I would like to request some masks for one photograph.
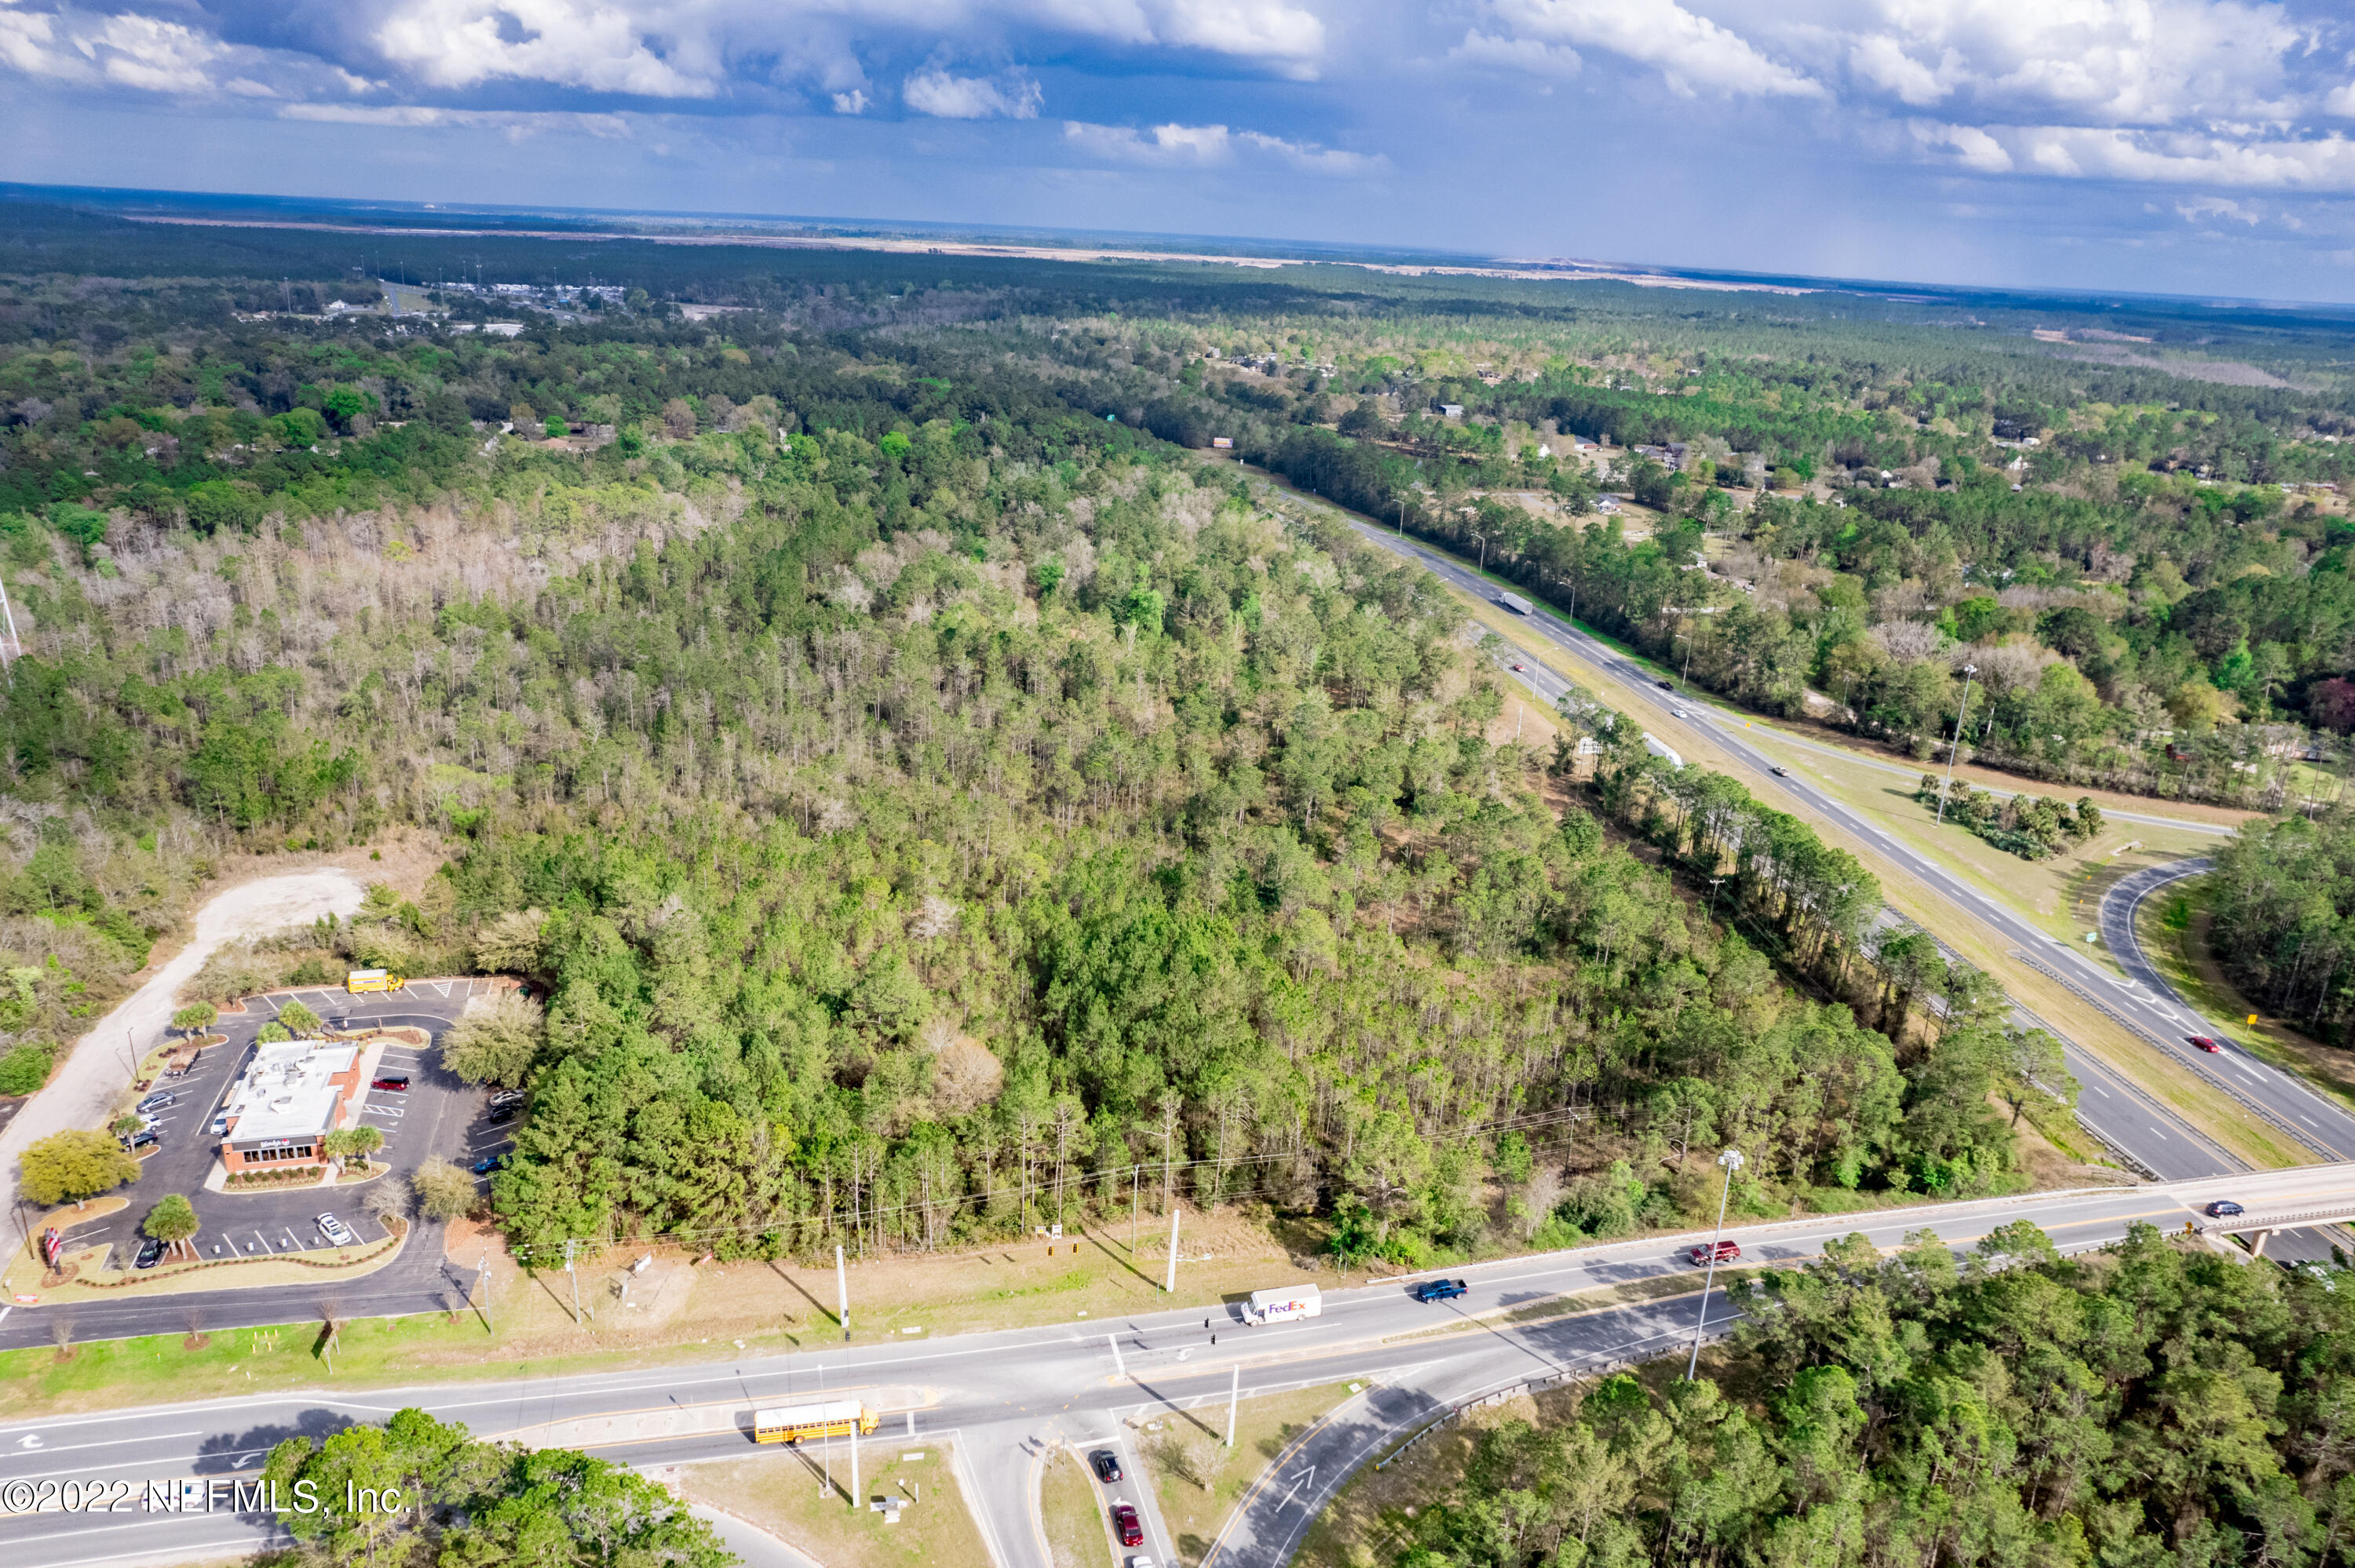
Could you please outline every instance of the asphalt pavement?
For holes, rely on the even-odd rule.
[[[953,1437],[976,1470],[975,1501],[1004,1568],[1039,1568],[1034,1506],[1008,1452],[1119,1431],[1191,1410],[1214,1422],[1238,1365],[1244,1396],[1355,1378],[1383,1390],[1360,1406],[1391,1434],[1475,1390],[1572,1373],[1672,1347],[1691,1326],[1700,1304],[1689,1236],[1626,1242],[1449,1270],[1472,1284],[1465,1298],[1425,1305],[1398,1278],[1327,1294],[1320,1318],[1247,1330],[1231,1305],[1205,1330],[1200,1307],[1120,1320],[686,1365],[388,1389],[312,1391],[6,1424],[0,1427],[0,1504],[44,1483],[77,1482],[79,1500],[121,1501],[119,1511],[19,1511],[0,1518],[0,1560],[59,1568],[155,1555],[193,1557],[257,1546],[271,1537],[268,1520],[232,1513],[233,1496],[203,1518],[144,1511],[149,1482],[250,1478],[272,1444],[293,1434],[319,1436],[414,1404],[483,1436],[576,1446],[643,1467],[749,1455],[751,1410],[808,1396],[857,1393],[884,1413],[884,1427],[867,1446],[876,1467],[910,1440]],[[1730,1228],[1751,1260],[1790,1263],[1818,1255],[1825,1242],[1857,1232],[1889,1248],[1925,1227],[1958,1247],[2014,1219],[2032,1220],[2071,1251],[2115,1242],[2137,1221],[2177,1229],[2211,1198],[2227,1194],[2253,1207],[2355,1203],[2355,1166],[2333,1166],[2163,1187],[2105,1188]],[[1328,1496],[1348,1459],[1352,1416],[1287,1460],[1279,1491],[1263,1489],[1219,1561],[1275,1564],[1305,1500]],[[1515,1324],[1503,1316],[1566,1293],[1668,1277],[1693,1288],[1645,1303]],[[1733,1310],[1721,1290],[1711,1313]]]
[[[280,1008],[298,999],[324,1018],[354,1027],[407,1025],[424,1029],[435,1041],[458,1018],[476,980],[415,981],[401,994],[355,997],[329,989],[248,999],[244,1012],[225,1014],[215,1028],[229,1043],[207,1049],[191,1076],[161,1084],[182,1092],[178,1102],[160,1117],[165,1149],[144,1163],[139,1181],[124,1191],[128,1208],[65,1233],[71,1246],[104,1240],[135,1251],[139,1226],[156,1200],[173,1191],[190,1197],[202,1224],[197,1243],[207,1256],[290,1252],[323,1245],[314,1222],[321,1212],[336,1212],[367,1240],[380,1233],[363,1210],[368,1186],[297,1188],[261,1192],[207,1192],[202,1183],[214,1160],[210,1119],[262,1027]],[[392,1316],[449,1309],[467,1299],[474,1274],[442,1260],[442,1224],[419,1218],[410,1242],[393,1265],[343,1285],[250,1287],[229,1286],[143,1295],[128,1287],[123,1298],[55,1306],[10,1302],[0,1309],[0,1350],[48,1343],[54,1319],[67,1319],[77,1341],[189,1330],[193,1323],[208,1332],[315,1319],[325,1307],[348,1316]],[[361,1120],[386,1132],[387,1145],[378,1158],[405,1171],[432,1154],[456,1160],[505,1141],[506,1131],[484,1127],[485,1092],[464,1086],[440,1067],[435,1051],[389,1047],[377,1075],[407,1072],[412,1086],[405,1095],[370,1090]]]

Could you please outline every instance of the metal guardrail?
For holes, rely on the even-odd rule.
[[[1529,1376],[1518,1377],[1456,1402],[1374,1462],[1372,1468],[1379,1472],[1401,1458],[1419,1445],[1477,1410],[1493,1407],[1518,1397],[1592,1377],[1606,1376],[1655,1358],[1651,1355],[1634,1353],[1637,1346],[1672,1338],[1678,1344],[1689,1343],[1690,1334],[1680,1330],[1673,1334],[1656,1335],[1586,1359],[1587,1364]],[[1704,1331],[1701,1342],[1714,1344],[1731,1337],[1740,1316],[1730,1316],[1721,1328]]]

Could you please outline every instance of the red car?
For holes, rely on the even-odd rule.
[[[410,1080],[405,1074],[376,1077],[371,1086],[374,1090],[391,1092],[404,1092],[409,1090]]]
[[[1739,1260],[1742,1255],[1738,1245],[1732,1241],[1719,1241],[1713,1248],[1706,1244],[1694,1246],[1689,1255],[1695,1266],[1707,1266],[1712,1262],[1722,1263]]]
[[[1135,1547],[1143,1545],[1143,1534],[1136,1509],[1131,1505],[1122,1503],[1114,1505],[1111,1510],[1112,1519],[1122,1547]]]
[[[2201,1035],[2187,1036],[2188,1043],[2206,1052],[2212,1053],[2221,1053],[2222,1048],[2219,1043],[2211,1037]]]

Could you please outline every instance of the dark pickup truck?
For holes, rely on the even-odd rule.
[[[1426,1280],[1414,1287],[1413,1295],[1417,1300],[1424,1303],[1452,1299],[1465,1296],[1468,1290],[1467,1282],[1462,1279],[1442,1279]]]

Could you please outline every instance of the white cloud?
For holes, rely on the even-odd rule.
[[[1449,50],[1447,59],[1479,68],[1504,69],[1548,78],[1565,79],[1579,73],[1584,62],[1573,48],[1535,38],[1497,37],[1475,28],[1466,31],[1462,42]]]
[[[1035,119],[1044,96],[1038,83],[1018,72],[1010,73],[1002,82],[982,78],[957,77],[936,68],[911,76],[902,85],[902,98],[909,107],[918,112],[939,118],[970,120],[996,118]]]
[[[370,105],[304,102],[286,105],[278,111],[282,120],[395,128],[450,128],[502,132],[514,141],[538,132],[570,132],[610,139],[630,139],[632,132],[628,119],[621,114],[462,110],[417,105]]]
[[[836,113],[848,115],[858,115],[863,113],[869,104],[869,100],[863,90],[854,89],[849,90],[833,93],[830,98]]]
[[[2244,203],[2223,197],[2205,196],[2177,203],[2175,210],[2186,222],[2199,224],[2220,218],[2228,219],[2254,227],[2264,219],[2262,205],[2254,202]]]
[[[1170,123],[1142,131],[1133,127],[1065,122],[1065,142],[1091,154],[1106,160],[1165,166],[1224,163],[1232,154],[1233,139],[1225,125],[1190,126]]]
[[[1150,30],[1155,39],[1167,44],[1267,60],[1287,68],[1287,75],[1314,75],[1312,63],[1325,51],[1325,25],[1316,14],[1299,6],[1260,0],[1162,0]]]
[[[1915,143],[1928,154],[1945,154],[1966,168],[1984,173],[2022,172],[2065,179],[2095,179],[2130,183],[2338,194],[2355,193],[2355,141],[2341,135],[2271,135],[2232,128],[2167,131],[2060,125],[1968,127],[1916,122],[1911,127]]]
[[[2236,0],[1872,0],[1858,25],[1819,35],[1837,48],[1856,86],[1914,109],[1966,105],[1970,117],[2160,126],[2195,116],[2275,118],[2296,110],[2287,63],[2311,41],[2275,5],[2247,5]]]
[[[1826,89],[1811,78],[1764,55],[1741,35],[1670,0],[1487,0],[1487,11],[1505,38],[1599,48],[1656,69],[1672,90],[1688,97],[1704,91],[1729,96],[1822,97]]]
[[[673,48],[672,54],[689,62],[687,68],[655,52],[640,20],[619,5],[577,4],[572,0],[413,0],[379,26],[374,40],[386,57],[432,87],[465,88],[496,79],[535,80],[610,93],[671,98],[712,96],[721,71],[717,53],[707,45]]]
[[[1304,173],[1347,177],[1387,170],[1387,158],[1332,149],[1252,131],[1232,132],[1224,124],[1193,125],[1167,123],[1146,129],[1067,121],[1064,128],[1066,143],[1092,155],[1110,161],[1166,167],[1220,165],[1245,153],[1269,155]]]
[[[1367,155],[1288,140],[1254,132],[1240,132],[1240,140],[1257,150],[1273,154],[1302,172],[1336,176],[1351,176],[1380,172],[1390,167],[1387,158],[1380,154]]]

